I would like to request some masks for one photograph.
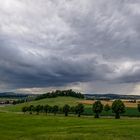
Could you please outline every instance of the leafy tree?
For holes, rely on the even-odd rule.
[[[41,110],[42,106],[41,108],[41,105],[37,105],[35,108],[36,114],[38,115]]]
[[[14,100],[12,104],[15,105],[16,105],[16,101]]]
[[[95,118],[99,118],[99,114],[102,112],[103,108],[103,106],[101,102],[99,101],[97,101],[93,104],[93,108],[92,109],[95,114]]]
[[[43,112],[44,110],[44,106],[42,105],[40,105],[40,112]]]
[[[45,105],[43,108],[44,112],[47,114],[49,111],[49,105]]]
[[[49,106],[48,108],[48,112],[51,113],[52,113],[52,106]]]
[[[115,118],[118,119],[120,118],[120,114],[125,113],[125,107],[124,103],[120,100],[115,100],[112,105],[112,110],[115,114]]]
[[[59,107],[59,113],[63,113],[63,107]]]
[[[76,115],[77,113],[79,118],[84,111],[84,105],[80,103],[75,107]]]
[[[30,112],[31,115],[34,110],[34,106],[32,105],[31,105],[28,107],[28,111]]]
[[[76,108],[77,107],[74,106],[70,107],[70,111],[71,113],[75,113],[76,112]]]
[[[140,104],[138,104],[138,110],[140,113]]]
[[[56,105],[55,104],[52,108],[52,112],[53,112],[55,116],[56,114],[59,110],[59,107]]]
[[[104,106],[104,110],[107,112],[111,110],[111,106],[110,108],[109,104],[107,104]]]
[[[22,106],[22,111],[24,114],[28,111],[28,107],[24,106],[23,108]]]
[[[66,104],[66,105],[63,106],[63,111],[66,117],[67,115],[68,117],[68,114],[70,110],[70,106]]]

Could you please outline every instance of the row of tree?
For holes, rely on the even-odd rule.
[[[60,107],[57,105],[52,106],[48,105],[42,106],[44,105],[39,105],[35,106],[31,105],[27,107],[28,106],[24,106],[22,109],[22,112],[27,113],[25,112],[29,112],[29,114],[36,113],[38,115],[40,113],[46,113],[46,115],[49,113],[54,113],[55,116],[57,113],[64,113],[66,117],[67,116],[68,116],[69,113],[73,113],[78,115],[79,118],[84,111],[84,106],[83,104],[79,104],[76,106],[72,106],[72,107],[66,104],[67,105],[65,105],[62,107]]]
[[[60,107],[57,105],[52,106],[46,105],[45,106],[39,105],[35,106],[31,105],[27,107],[25,105],[22,109],[22,112],[26,113],[27,112],[31,113],[29,114],[36,113],[36,114],[43,113],[54,113],[55,116],[58,113],[64,113],[66,117],[70,113],[77,114],[79,118],[84,111],[84,105],[80,103],[76,106],[73,106],[71,107],[68,105],[67,104],[62,107]],[[95,115],[95,118],[99,118],[101,112],[104,110],[107,112],[112,109],[113,113],[115,113],[115,118],[118,119],[120,118],[120,114],[125,113],[125,107],[124,103],[120,100],[115,100],[112,105],[111,108],[107,103],[104,107],[103,104],[102,105],[101,101],[97,101],[93,104],[92,109]],[[138,104],[138,109],[140,113],[140,104]]]
[[[107,112],[110,110],[112,110],[113,113],[115,113],[115,118],[118,119],[120,118],[120,114],[121,114],[125,113],[126,109],[126,108],[123,102],[119,99],[117,100],[116,100],[113,102],[111,108],[107,103],[104,107],[103,105],[100,101],[96,101],[93,105],[93,111],[95,114],[95,118],[99,118],[99,114],[103,111],[103,109]],[[140,105],[139,103],[137,107],[139,112],[140,112]]]
[[[115,118],[118,119],[120,118],[120,114],[125,113],[125,107],[124,103],[120,100],[115,100],[112,105],[111,108],[107,103],[104,107],[104,110],[108,112],[108,111],[112,109],[113,113],[115,113]],[[103,111],[103,103],[102,105],[101,101],[96,101],[93,105],[93,111],[95,114],[95,118],[99,118],[100,113]]]
[[[104,111],[108,112],[108,111],[112,110],[113,113],[115,113],[115,118],[118,119],[120,118],[120,114],[121,114],[125,113],[126,109],[125,105],[124,104],[121,100],[115,100],[112,105],[111,108],[107,103],[104,107],[103,105],[100,101],[96,101],[93,105],[93,111],[95,114],[95,118],[99,118],[99,114],[103,111],[104,108]],[[137,108],[140,113],[140,104],[138,104]]]
[[[38,100],[46,98],[52,98],[60,96],[67,96],[79,98],[84,98],[84,95],[79,92],[76,92],[70,89],[71,90],[61,90],[63,91],[59,90],[54,91],[39,95],[40,96],[37,96],[35,100]]]

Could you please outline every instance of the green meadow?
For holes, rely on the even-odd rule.
[[[92,117],[82,117],[80,118],[72,116],[66,117],[58,115],[56,116],[48,115],[50,116],[42,115],[34,115],[10,113],[0,113],[0,139],[3,140],[104,140],[139,140],[140,138],[140,119],[131,119],[125,118],[119,120],[111,119],[95,119]]]
[[[71,114],[67,117],[64,117],[64,114],[57,114],[56,116],[52,114],[44,115],[46,114],[38,114],[40,115],[25,113],[24,115],[21,111],[22,106],[37,105],[43,105],[47,104],[52,105],[58,105],[62,107],[64,104],[68,104],[72,106],[76,105],[81,99],[70,97],[59,97],[55,98],[48,98],[36,101],[28,102],[20,104],[9,106],[4,107],[0,107],[0,139],[3,140],[140,140],[140,117],[134,117],[140,114],[136,108],[127,108],[127,112],[123,115],[128,114],[133,117],[123,117],[119,120],[114,119],[114,116],[110,117],[105,117],[105,115],[114,115],[111,111],[107,113],[103,112],[100,119],[94,119],[93,114],[91,109],[92,105],[85,105],[85,110],[84,114],[80,117],[74,116],[76,115]]]
[[[5,112],[9,111],[12,112],[21,112],[21,108],[24,106],[37,105],[45,105],[47,104],[53,106],[53,105],[57,105],[61,107],[65,105],[65,104],[69,104],[70,106],[74,106],[78,104],[80,102],[84,100],[85,99],[80,99],[72,97],[58,97],[54,98],[47,98],[35,101],[27,102],[20,104],[10,106],[2,107],[1,106],[0,111],[5,111]],[[136,117],[140,117],[140,113],[138,112],[137,108],[131,108],[133,107],[129,108],[131,107],[128,108],[127,106],[126,111],[123,115],[123,116]],[[92,109],[92,105],[87,105],[86,103],[85,108],[85,110],[83,114],[84,115],[94,115]],[[101,114],[103,116],[112,116],[114,115],[111,110],[108,112],[103,111]]]
[[[52,106],[54,105],[58,105],[62,107],[63,105],[68,104],[72,106],[76,105],[77,103],[78,105],[78,101],[81,101],[81,99],[70,97],[58,97],[54,98],[47,98],[35,101],[27,102],[20,104],[9,106],[3,107],[5,108],[0,108],[0,110],[7,111],[17,112],[21,112],[21,108],[24,106],[37,105],[45,105],[47,104]]]

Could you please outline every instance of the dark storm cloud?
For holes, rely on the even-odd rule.
[[[140,3],[138,0],[97,0],[82,0],[78,1],[74,0],[47,0],[5,0],[4,2],[0,0],[0,87],[5,88],[9,87],[14,89],[19,88],[42,87],[57,86],[64,86],[68,84],[79,82],[91,82],[104,81],[118,83],[131,83],[140,82],[140,39],[140,9],[139,11]]]
[[[23,62],[22,61],[23,58],[19,56],[19,59],[17,56],[17,60],[14,60],[7,59],[0,63],[1,68],[0,72],[2,81],[9,84],[9,86],[14,86],[15,88],[20,87],[35,87],[54,86],[60,86],[65,85],[72,82],[82,82],[96,80],[103,80],[104,78],[103,72],[110,72],[110,69],[105,65],[101,65],[96,62],[96,60],[94,63],[94,58],[91,62],[91,60],[84,60],[82,61],[78,59],[72,59],[66,58],[66,59],[62,56],[55,56],[48,58],[51,60],[47,60],[47,58],[45,58],[41,60],[42,62],[36,64],[36,62],[32,64],[30,64]],[[9,57],[12,58],[12,57],[13,56]],[[32,57],[31,60],[33,59]],[[14,55],[13,58],[14,59]]]

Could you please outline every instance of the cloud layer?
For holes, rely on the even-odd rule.
[[[118,93],[120,87],[124,87],[121,92],[126,92],[126,86],[121,85],[127,85],[128,89],[134,85],[138,85],[140,81],[140,12],[140,0],[131,0],[82,0],[78,1],[74,0],[15,0],[6,0],[4,1],[0,0],[0,86],[1,90],[7,89],[32,88],[64,87],[70,85],[77,85],[87,91],[91,88],[91,91],[101,92],[107,87],[111,90],[104,91],[109,92],[118,89]],[[81,83],[89,86],[79,86]],[[101,86],[97,86],[99,82]]]

